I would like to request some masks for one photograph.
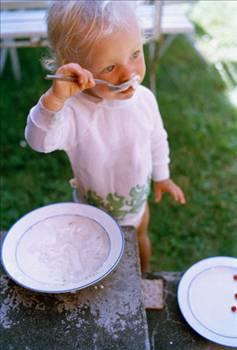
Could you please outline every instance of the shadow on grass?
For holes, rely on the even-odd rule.
[[[48,53],[46,49],[18,49],[21,64],[22,74],[22,79],[19,83],[14,80],[9,61],[2,77],[2,86],[0,106],[1,114],[1,225],[1,229],[8,229],[20,216],[37,207],[50,203],[60,201],[67,201],[71,200],[71,191],[68,184],[68,180],[71,176],[71,173],[66,155],[62,152],[55,152],[47,155],[38,153],[30,149],[26,144],[24,140],[24,131],[27,115],[31,107],[36,104],[39,98],[49,87],[50,83],[44,80],[45,72],[41,67],[40,58]]]

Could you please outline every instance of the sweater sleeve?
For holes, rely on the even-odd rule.
[[[36,106],[33,107],[30,111],[27,120],[27,124],[25,130],[25,137],[29,145],[35,150],[41,152],[48,153],[57,150],[64,149],[64,150],[70,147],[69,143],[69,139],[72,140],[73,136],[73,130],[76,130],[71,126],[73,118],[70,118],[71,111],[69,107],[65,105],[62,109],[57,112],[53,112],[45,108],[42,103],[40,99]],[[70,138],[68,137],[69,133],[70,129]]]
[[[167,133],[164,127],[157,103],[153,96],[153,103],[152,103],[154,122],[154,128],[152,134],[151,144],[152,154],[152,177],[153,181],[160,181],[168,179],[170,175],[169,168],[169,164],[170,160],[169,155],[169,151],[168,138]]]

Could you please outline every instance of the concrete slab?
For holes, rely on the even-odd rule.
[[[0,271],[0,324],[1,330],[0,349],[8,350],[75,350],[150,350],[147,324],[142,292],[141,282],[140,265],[137,250],[136,234],[134,228],[123,228],[125,239],[125,252],[117,268],[98,284],[75,293],[57,294],[43,294],[29,291],[17,285],[7,277],[3,270]]]

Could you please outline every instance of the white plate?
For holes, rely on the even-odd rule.
[[[16,282],[26,288],[40,292],[59,293],[67,292],[84,288],[98,282],[112,271],[118,263],[122,255],[124,247],[124,240],[122,232],[116,222],[105,212],[92,206],[75,203],[58,203],[39,208],[29,213],[16,222],[4,238],[1,255],[3,266],[8,275]]]
[[[237,272],[237,259],[230,257],[214,257],[205,259],[195,264],[185,272],[178,286],[178,301],[182,314],[191,327],[201,335],[206,338],[216,343],[232,347],[237,347],[237,312],[231,311],[231,307],[237,304],[237,299],[234,297],[237,292],[237,282],[233,277]]]

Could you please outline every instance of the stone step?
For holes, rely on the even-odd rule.
[[[155,279],[151,280],[147,279],[142,279],[142,287],[144,299],[144,303],[145,309],[152,309],[159,310],[163,309],[164,305],[164,283],[163,279],[159,278],[160,279]]]

